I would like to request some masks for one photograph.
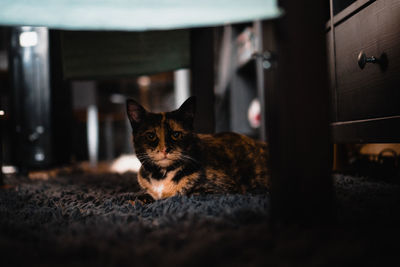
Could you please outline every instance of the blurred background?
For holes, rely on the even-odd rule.
[[[125,98],[134,98],[150,111],[157,112],[176,109],[192,94],[190,64],[190,38],[188,29],[165,32],[154,32],[150,34],[119,32],[88,32],[50,30],[44,27],[0,27],[0,76],[2,123],[3,172],[26,172],[63,166],[73,163],[88,162],[90,166],[95,167],[104,162],[111,164],[117,159],[134,153],[131,137],[131,129],[125,113]],[[216,27],[213,32],[214,66],[214,88],[215,102],[210,102],[206,108],[215,112],[215,132],[234,131],[259,139],[265,139],[261,123],[261,113],[259,93],[256,53],[259,49],[261,38],[256,32],[257,22]],[[124,157],[129,160],[123,164],[128,171],[138,169],[137,159]]]
[[[179,30],[146,34],[139,32],[89,32],[50,30],[44,27],[0,27],[0,78],[3,173],[17,172],[23,173],[80,163],[84,163],[91,168],[98,168],[104,165],[107,170],[119,172],[138,170],[140,164],[134,156],[129,123],[125,113],[125,98],[134,98],[150,111],[157,112],[176,109],[188,97],[193,94],[191,87],[190,54],[190,35],[188,30]],[[260,30],[260,21],[215,27],[213,31],[213,45],[214,101],[209,103],[206,109],[212,110],[215,116],[215,132],[233,131],[261,140],[267,140],[263,112],[263,71],[274,67],[274,60],[260,60],[260,54],[263,36]],[[347,144],[333,144],[333,171],[348,172],[364,175],[380,174],[380,177],[399,177],[400,144]]]

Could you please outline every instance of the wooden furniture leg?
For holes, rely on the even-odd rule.
[[[268,132],[271,155],[271,174],[272,184],[271,188],[272,216],[276,223],[291,224],[317,224],[331,220],[333,196],[331,174],[331,149],[329,125],[329,109],[326,52],[324,26],[326,22],[324,17],[327,1],[288,1],[281,1],[281,5],[285,11],[285,16],[276,23],[276,32],[278,55],[277,80],[274,88],[267,88],[267,100]]]

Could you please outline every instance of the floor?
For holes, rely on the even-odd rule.
[[[117,174],[105,173],[92,173],[78,170],[58,173],[44,179],[21,176],[6,176],[6,182],[12,188],[0,190],[0,261],[3,266],[21,266],[27,264],[34,266],[201,266],[209,265],[228,266],[348,266],[360,265],[383,266],[390,260],[398,260],[398,241],[400,237],[400,185],[374,179],[334,174],[337,219],[328,225],[310,228],[295,226],[272,226],[269,221],[269,195],[213,195],[190,197],[176,197],[161,201],[151,202],[141,197],[134,173]]]

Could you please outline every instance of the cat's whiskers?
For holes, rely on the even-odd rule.
[[[141,157],[148,157],[147,153],[136,153],[136,155],[138,158]]]
[[[199,165],[199,162],[197,160],[190,156],[185,154],[181,154],[180,156],[183,161],[190,162],[194,163],[195,165]]]
[[[152,160],[150,156],[146,153],[138,153],[140,154],[136,154],[137,158],[141,161],[142,164],[146,164],[147,163],[152,162]]]
[[[150,160],[149,159],[149,157],[143,156],[137,156],[140,161]]]

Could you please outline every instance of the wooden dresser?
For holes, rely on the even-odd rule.
[[[336,143],[355,142],[400,142],[400,0],[330,0],[330,20],[327,25],[328,57],[331,81],[332,121],[333,138]]]

